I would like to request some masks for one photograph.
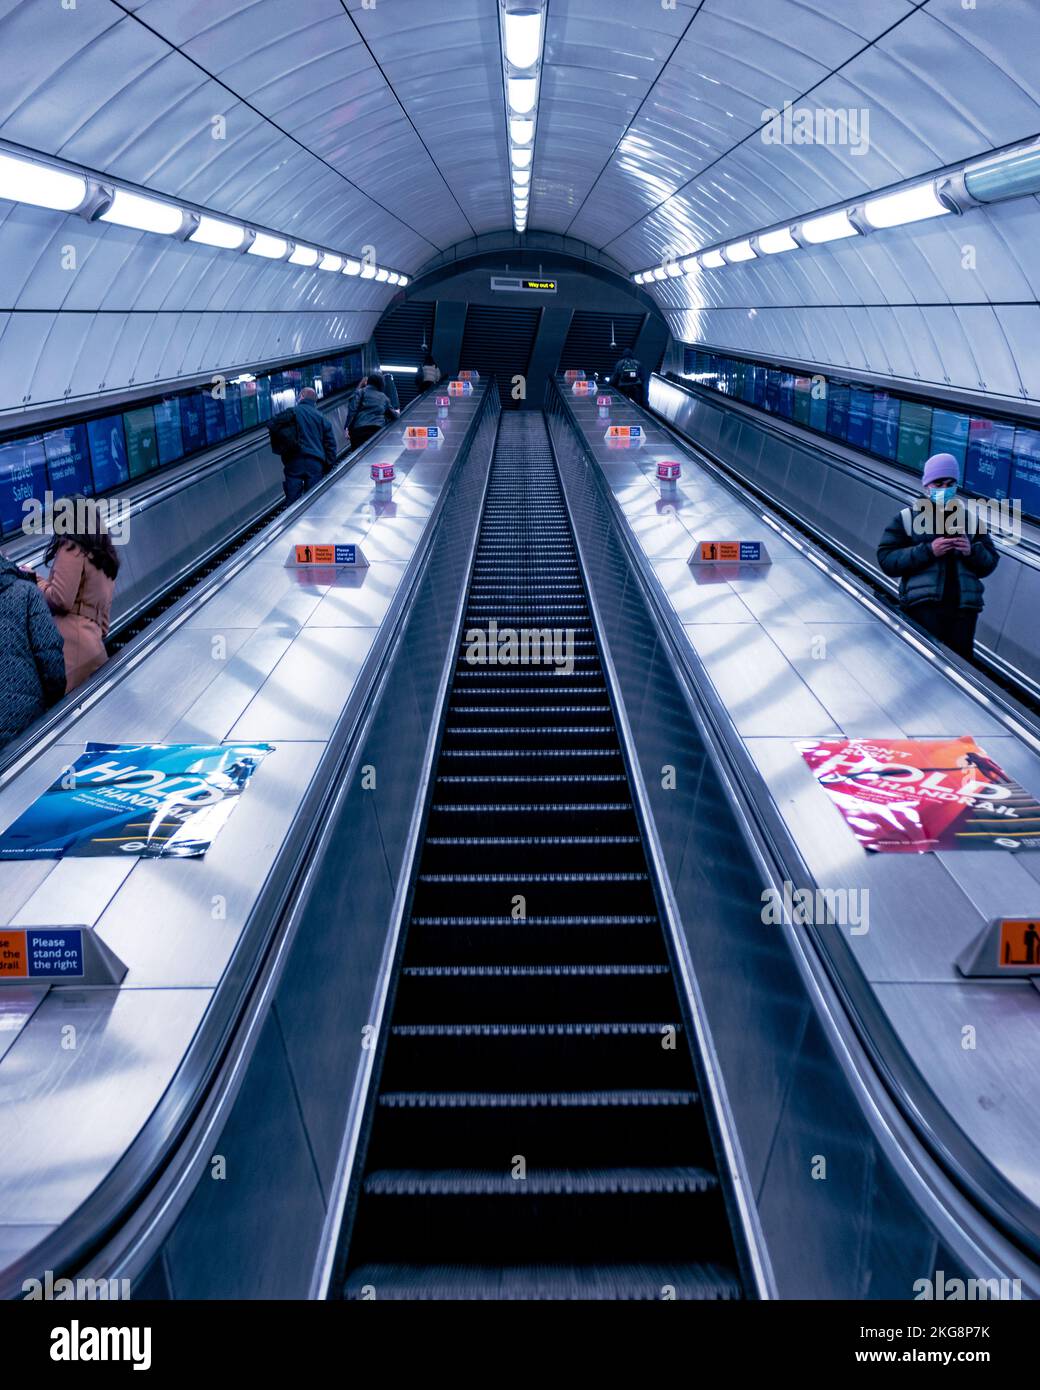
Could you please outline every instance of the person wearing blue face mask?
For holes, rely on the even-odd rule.
[[[957,496],[960,468],[955,456],[943,452],[927,459],[922,476],[922,498],[899,513],[886,528],[877,552],[879,566],[886,575],[899,580],[900,607],[921,627],[968,661],[973,657],[976,624],[983,605],[983,579],[995,570],[999,557],[990,535],[979,527],[978,517]]]

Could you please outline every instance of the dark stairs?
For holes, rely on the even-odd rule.
[[[564,675],[549,665],[471,664],[460,645],[376,1102],[340,1290],[347,1299],[731,1299],[743,1296],[735,1248],[575,550],[541,414],[503,415],[475,559],[464,629],[570,628],[574,633],[574,670]],[[526,899],[526,917],[512,915],[517,894]]]

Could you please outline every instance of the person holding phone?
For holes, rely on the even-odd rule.
[[[977,515],[957,496],[961,469],[953,454],[939,453],[926,460],[921,481],[922,498],[911,507],[903,508],[886,528],[876,555],[882,572],[899,581],[899,603],[909,617],[967,661],[973,659],[976,624],[984,603],[984,580],[996,567],[1000,557],[989,534],[980,528]]]

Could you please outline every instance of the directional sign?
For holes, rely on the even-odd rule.
[[[743,541],[701,540],[697,545],[688,563],[695,564],[735,563],[744,564],[768,564],[772,562],[762,541]]]
[[[125,976],[127,967],[94,934],[88,926],[0,927],[0,984],[50,984],[66,982],[81,984],[117,984]]]
[[[358,544],[329,542],[296,544],[291,548],[287,566],[304,568],[314,566],[352,567],[357,568],[367,567],[368,563]]]
[[[609,425],[603,438],[608,447],[617,448],[641,447],[645,438],[642,426],[637,425]]]
[[[537,278],[492,276],[490,282],[491,290],[501,292],[516,292],[557,293],[558,283],[556,279],[548,278]]]

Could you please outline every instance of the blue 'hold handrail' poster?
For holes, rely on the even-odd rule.
[[[0,860],[134,855],[141,857],[196,857],[204,855],[235,806],[255,770],[274,746],[267,744],[191,745],[130,745],[89,742],[78,759],[0,836]]]

